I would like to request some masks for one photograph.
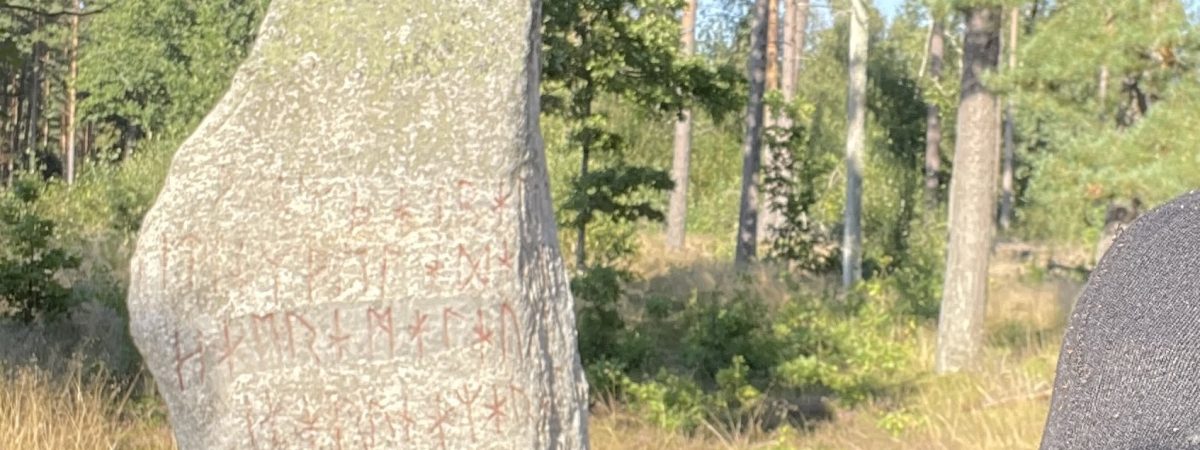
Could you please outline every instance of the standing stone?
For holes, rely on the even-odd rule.
[[[415,0],[407,1],[273,0],[256,45],[223,100],[177,152],[163,191],[145,220],[134,259],[129,302],[132,333],[168,405],[177,441],[182,449],[367,448],[586,449],[586,387],[576,347],[575,317],[556,238],[538,122],[539,0]]]

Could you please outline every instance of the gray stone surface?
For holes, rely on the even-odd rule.
[[[274,0],[251,55],[240,69],[228,93],[176,155],[163,191],[145,220],[135,256],[129,302],[132,333],[169,407],[172,426],[182,449],[351,448],[586,448],[586,386],[575,345],[574,315],[556,238],[537,118],[538,1],[420,0],[406,1]]]

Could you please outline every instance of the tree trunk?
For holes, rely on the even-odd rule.
[[[847,103],[846,173],[847,178],[842,249],[842,283],[844,288],[849,289],[861,279],[862,241],[861,219],[866,115],[866,99],[868,48],[868,15],[863,0],[851,0],[849,56],[849,68]]]
[[[926,204],[926,211],[935,212],[939,198],[941,155],[942,128],[940,106],[935,102],[930,102],[927,106],[926,144],[924,158],[925,163],[924,180],[924,189]],[[935,86],[940,86],[944,60],[945,42],[944,19],[939,17],[931,23],[928,52],[929,66],[929,75]]]
[[[586,233],[588,221],[583,220],[579,220],[576,226],[575,269],[578,270],[584,270],[587,266],[586,237]],[[581,148],[580,177],[581,181],[589,175],[590,153],[591,148],[590,139],[585,139]],[[587,117],[591,115],[589,106],[584,116]],[[591,214],[586,209],[579,214]]]
[[[685,241],[688,203],[687,195],[689,179],[692,118],[690,109],[684,108],[674,126],[674,141],[672,171],[672,178],[675,185],[670,195],[666,228],[667,248],[674,250],[682,249]],[[695,41],[695,26],[697,6],[697,0],[689,0],[682,18],[681,54],[685,57],[694,55]]]
[[[999,138],[997,97],[982,84],[983,77],[997,67],[999,56],[999,33],[1001,12],[999,8],[974,8],[967,12],[963,54],[961,93],[957,119],[954,171],[951,179],[946,270],[939,323],[936,357],[936,372],[941,373],[954,372],[969,368],[982,346],[990,251],[994,232],[997,151]]]
[[[577,350],[574,307],[558,243],[539,124],[540,2],[330,2],[317,9],[311,0],[273,0],[252,49],[224,97],[174,155],[164,187],[143,221],[131,267],[128,308],[131,334],[162,395],[179,449],[331,448],[358,449],[587,449],[587,386]]]
[[[1110,76],[1108,65],[1105,64],[1100,66],[1097,94],[1102,117],[1103,116],[1108,96]]]
[[[796,93],[798,77],[805,49],[806,34],[810,4],[810,0],[788,0],[785,14],[782,67],[780,87],[784,99],[789,102],[793,101]],[[781,119],[788,118],[784,115]]]
[[[778,229],[786,225],[783,210],[788,201],[794,176],[792,172],[793,159],[788,146],[776,146],[768,142],[765,158],[766,175],[770,178],[763,183],[769,188],[764,194],[765,201],[760,210],[759,227],[760,237],[766,242],[772,242]],[[785,0],[786,9],[783,22],[782,61],[779,86],[784,102],[791,103],[795,101],[796,83],[804,47],[805,31],[807,27],[809,0]],[[776,135],[779,140],[785,141],[791,138],[788,132],[794,124],[789,114],[771,114],[767,111],[769,126],[776,128]]]
[[[1015,158],[1015,109],[1011,96],[1006,101],[1004,117],[1003,142],[1003,154],[1001,174],[1001,199],[999,215],[999,225],[1002,230],[1007,230],[1011,226],[1015,201],[1014,182]],[[1019,8],[1013,7],[1010,14],[1009,22],[1009,37],[1007,45],[1008,55],[1008,71],[1016,70],[1019,21],[1020,17]]]
[[[40,148],[44,150],[49,148],[50,124],[50,117],[45,111],[52,110],[52,98],[50,88],[50,80],[51,76],[46,73],[50,66],[50,46],[43,44],[43,51],[41,57],[40,69],[41,85],[41,108],[43,112],[40,119],[40,124],[41,130],[40,135],[41,141]]]
[[[76,137],[76,83],[78,71],[79,17],[75,14],[71,19],[71,27],[70,44],[68,57],[69,61],[69,69],[67,85],[65,120],[66,140],[64,148],[65,154],[65,164],[64,173],[67,184],[73,184],[75,177]]]
[[[27,163],[27,171],[33,173],[38,170],[37,155],[37,145],[39,141],[38,133],[40,128],[42,80],[41,52],[42,42],[35,42],[32,47],[30,62],[30,76],[27,81],[27,104],[26,127],[27,137],[25,142]]]
[[[771,0],[768,2],[766,39],[766,62],[765,91],[771,91],[779,88],[779,53],[781,44],[779,38],[779,2],[783,0]]]
[[[5,187],[11,187],[17,166],[16,162],[21,151],[21,143],[23,116],[22,98],[21,91],[23,90],[22,83],[22,77],[18,75],[14,77],[13,93],[11,107],[9,137],[10,141],[9,152],[5,161],[6,170],[5,173]]]
[[[765,86],[765,59],[768,37],[766,33],[770,0],[756,0],[750,39],[750,53],[748,59],[749,94],[745,123],[746,127],[743,142],[743,167],[738,230],[735,254],[735,265],[740,269],[745,268],[756,257],[757,243],[758,196],[764,112],[763,98]]]
[[[779,2],[785,0],[770,0],[767,13],[766,48],[766,69],[764,92],[776,91],[779,87],[779,51],[782,44],[779,39]],[[766,174],[760,174],[760,193],[761,201],[759,205],[756,236],[761,242],[769,245],[770,239],[770,231],[775,224],[780,221],[776,205],[769,189],[763,194],[763,190],[769,183],[763,176],[771,172],[767,169]],[[778,125],[776,114],[771,108],[764,106],[764,146],[766,151],[760,154],[764,159],[760,164],[760,172],[763,166],[771,170],[774,166],[776,158],[774,154],[776,150],[772,144],[770,129]]]

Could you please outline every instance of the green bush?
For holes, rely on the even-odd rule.
[[[80,262],[78,257],[61,248],[54,239],[55,223],[39,215],[33,207],[42,188],[41,182],[30,179],[21,179],[0,198],[0,237],[4,244],[4,250],[0,257],[0,303],[9,309],[9,314],[25,324],[37,319],[54,320],[67,311],[71,297],[71,291],[58,277],[61,271],[78,268]]]
[[[813,299],[795,302],[784,309],[774,324],[775,337],[782,345],[783,355],[779,364],[774,367],[774,377],[785,386],[800,390],[826,390],[845,403],[852,404],[866,400],[874,393],[896,385],[913,365],[915,349],[907,341],[915,331],[915,323],[905,323],[894,315],[885,290],[879,281],[865,282],[847,303],[830,303],[828,299]]]

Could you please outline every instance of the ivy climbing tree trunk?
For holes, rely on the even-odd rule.
[[[967,11],[963,56],[961,93],[956,124],[956,140],[953,170],[950,186],[947,257],[938,332],[935,369],[939,373],[955,372],[970,368],[982,346],[984,319],[986,306],[989,257],[994,233],[996,198],[997,151],[1000,137],[998,97],[983,85],[985,75],[995,70],[999,60],[1001,10],[993,7],[976,7]]]
[[[671,192],[666,220],[667,248],[675,250],[681,249],[685,242],[688,202],[687,196],[689,179],[692,124],[691,109],[686,108],[681,111],[674,128],[673,160],[671,173],[674,186]],[[682,18],[681,54],[685,57],[693,56],[695,49],[695,27],[697,7],[697,0],[689,0]]]
[[[743,164],[739,210],[738,233],[736,239],[735,266],[742,270],[756,257],[757,247],[757,226],[759,203],[759,187],[764,111],[763,99],[765,86],[767,42],[767,23],[771,0],[756,0],[754,6],[747,68],[749,83],[749,91],[745,121],[745,131],[742,150]]]
[[[861,279],[862,241],[862,232],[861,223],[866,115],[866,100],[868,45],[868,16],[864,0],[851,0],[849,48],[849,70],[847,104],[847,130],[845,164],[846,168],[846,197],[844,213],[844,228],[842,246],[842,283],[844,288],[849,289]]]
[[[792,169],[793,160],[789,147],[774,145],[773,140],[784,141],[792,137],[787,134],[793,124],[791,116],[785,112],[773,113],[768,110],[768,126],[776,130],[766,144],[764,183],[766,190],[759,220],[760,238],[769,243],[775,240],[777,230],[784,226],[785,217],[784,210],[791,192],[790,186],[794,183]],[[796,82],[804,49],[809,7],[809,0],[784,0],[783,38],[780,46],[781,62],[778,87],[783,100],[789,104],[794,101],[796,90]],[[768,80],[772,70],[768,69]],[[768,90],[772,84],[768,81]]]

